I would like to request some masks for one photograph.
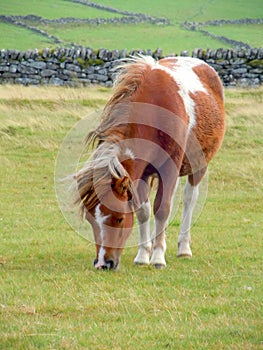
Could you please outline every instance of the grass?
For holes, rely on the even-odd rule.
[[[194,32],[186,31],[178,27],[169,27],[165,26],[156,28],[156,26],[149,24],[139,24],[135,26],[131,25],[119,26],[121,25],[102,25],[94,30],[94,27],[82,25],[73,25],[65,27],[49,26],[49,32],[63,40],[64,42],[69,43],[72,37],[77,37],[80,44],[84,46],[97,47],[105,47],[110,50],[127,48],[129,50],[144,48],[147,49],[155,49],[161,46],[165,54],[179,53],[183,50],[187,50],[191,51],[193,47],[202,47],[214,49],[218,48],[222,43],[218,40],[210,38],[198,32]],[[152,33],[156,33],[156,35],[152,35]]]
[[[148,23],[132,25],[114,25],[110,24],[98,26],[70,24],[64,25],[29,23],[44,30],[50,35],[54,35],[63,41],[62,46],[71,46],[72,42],[97,49],[103,47],[110,49],[125,49],[129,50],[140,49],[153,49],[162,48],[165,54],[179,53],[183,50],[192,51],[195,47],[215,49],[220,47],[227,48],[231,46],[222,41],[208,37],[197,31],[193,32],[183,29],[180,25],[186,21],[204,22],[208,20],[219,19],[263,18],[263,8],[260,0],[253,0],[248,2],[244,0],[234,1],[227,1],[213,0],[205,3],[201,0],[188,0],[179,4],[171,0],[165,0],[160,7],[160,1],[143,1],[135,0],[127,3],[120,0],[104,0],[103,5],[114,7],[123,10],[142,13],[158,17],[167,17],[171,22],[171,26],[152,25]],[[2,0],[0,13],[7,15],[25,15],[32,14],[51,19],[64,17],[87,18],[102,17],[106,18],[120,16],[118,14],[85,6],[67,1],[60,0],[52,1],[26,0],[22,2],[17,0],[10,1]],[[0,23],[0,29],[4,34],[0,40],[0,48],[31,49],[57,46],[53,40],[21,28]],[[233,25],[208,28],[213,33],[243,41],[253,47],[261,47],[262,43],[259,26]],[[235,30],[240,28],[240,33]]]
[[[176,259],[179,216],[168,229],[167,268],[161,271],[148,267],[136,267],[132,265],[137,248],[127,248],[123,253],[121,269],[117,272],[95,272],[91,264],[95,254],[94,245],[84,240],[71,229],[60,212],[55,196],[53,183],[54,165],[58,149],[68,130],[79,120],[104,105],[112,91],[102,88],[70,89],[53,87],[45,88],[2,86],[0,90],[0,126],[1,158],[0,176],[1,180],[0,223],[1,248],[0,253],[0,348],[7,349],[138,349],[147,345],[153,349],[259,349],[263,347],[262,330],[262,188],[261,183],[263,174],[262,155],[263,110],[262,89],[252,90],[226,90],[227,132],[222,149],[211,164],[209,175],[209,193],[202,214],[192,230],[194,259]]]
[[[41,1],[37,0],[25,0],[22,2],[18,0],[13,0],[12,2],[5,0],[1,1],[1,15],[20,15],[24,16],[26,15],[33,14],[45,18],[50,19],[66,17],[87,18],[92,18],[101,17],[105,18],[109,17],[118,16],[110,13],[76,3],[72,3],[69,1],[62,0],[58,0],[54,1],[50,0]]]
[[[252,0],[249,3],[244,0],[233,1],[219,0],[208,1],[204,2],[203,0],[188,0],[179,3],[172,0],[165,0],[160,7],[160,1],[143,0],[145,1],[136,0],[128,2],[124,2],[121,0],[103,0],[103,5],[117,8],[134,12],[148,13],[154,16],[161,17],[166,17],[172,20],[182,22],[186,20],[193,21],[205,21],[213,19],[235,19],[252,17],[253,18],[261,18],[263,13],[262,3],[261,0]],[[102,0],[95,0],[96,3],[102,3]]]
[[[25,28],[23,28],[9,24],[0,22],[0,31],[6,35],[0,39],[1,44],[1,48],[9,49],[26,50],[30,48],[47,47],[52,43],[46,38]],[[18,40],[19,37],[22,40]]]

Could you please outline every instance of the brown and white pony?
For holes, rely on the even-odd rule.
[[[135,264],[151,264],[158,268],[166,266],[165,255],[166,248],[165,233],[178,178],[182,176],[188,176],[183,195],[183,213],[178,242],[178,256],[192,256],[190,245],[190,230],[193,210],[198,197],[198,187],[206,171],[209,162],[220,148],[225,132],[224,98],[222,84],[214,69],[201,60],[187,57],[174,57],[161,59],[157,62],[150,57],[140,56],[123,65],[116,80],[114,94],[105,107],[100,125],[87,135],[87,143],[97,144],[91,160],[76,174],[77,198],[82,213],[92,226],[97,252],[94,264],[96,269],[106,268],[115,269],[119,266],[121,253],[132,230],[135,212],[138,221],[140,237],[138,253],[134,260]],[[153,205],[155,229],[152,237],[150,231],[150,211],[149,194],[153,175],[159,179]]]

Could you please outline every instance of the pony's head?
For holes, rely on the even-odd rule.
[[[93,213],[91,220],[87,217],[93,228],[95,242],[96,244],[96,256],[94,263],[95,268],[100,269],[108,268],[111,269],[115,269],[119,266],[120,256],[125,244],[131,233],[133,225],[133,212],[132,195],[130,189],[130,185],[128,177],[124,177],[119,179],[112,179],[111,186],[111,191],[107,191],[96,206]]]
[[[116,269],[120,261],[120,256],[125,244],[131,233],[133,225],[133,214],[137,199],[136,191],[127,171],[124,168],[118,157],[118,147],[114,145],[109,145],[103,142],[96,150],[91,161],[76,175],[77,185],[77,201],[80,205],[82,216],[86,218],[92,226],[96,248],[96,257],[94,261],[94,265],[96,269]]]

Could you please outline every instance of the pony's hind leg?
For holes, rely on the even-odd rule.
[[[178,252],[177,257],[192,257],[191,247],[190,249],[191,238],[190,231],[192,220],[193,211],[197,201],[199,194],[199,185],[205,171],[203,171],[197,182],[193,175],[189,176],[184,188],[183,199],[183,210],[182,219],[178,241]]]
[[[138,251],[136,258],[134,259],[134,263],[140,265],[148,265],[150,257],[152,245],[151,241],[150,232],[150,218],[151,206],[149,201],[148,201],[144,203],[143,203],[136,213],[139,225],[140,240],[139,244]]]

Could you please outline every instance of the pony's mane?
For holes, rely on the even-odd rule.
[[[84,214],[84,213],[94,208],[100,201],[100,200],[105,193],[110,190],[112,179],[120,179],[126,176],[130,179],[128,172],[124,168],[119,160],[120,150],[116,144],[110,144],[106,142],[102,142],[95,150],[91,156],[91,160],[87,161],[83,168],[75,175],[76,188],[75,189],[76,193],[74,202],[79,206],[81,218]],[[136,200],[137,196],[136,190],[132,183],[131,179],[130,182],[130,186],[129,190],[132,195],[134,201]]]
[[[105,109],[110,108],[110,109],[118,103],[123,102],[123,100],[128,98],[132,96],[138,89],[144,80],[146,74],[157,62],[150,56],[137,55],[130,58],[126,63],[120,65],[115,68],[120,70],[115,80],[114,85],[114,93],[112,97],[106,105]]]
[[[102,113],[102,117],[99,126],[88,134],[86,140],[87,144],[92,143],[93,145],[97,141],[103,141],[109,135],[107,132],[111,127],[118,126],[115,129],[116,133],[120,135],[124,132],[120,126],[125,122],[125,107],[140,87],[149,71],[157,62],[150,56],[137,55],[127,59],[125,63],[123,63],[116,67],[118,71],[114,85],[114,91],[113,95],[107,103]]]
[[[98,127],[87,135],[86,140],[87,147],[91,144],[94,147],[97,140],[97,147],[91,156],[91,160],[75,175],[76,188],[75,204],[79,204],[81,215],[95,207],[100,201],[100,199],[110,187],[112,179],[119,179],[127,176],[129,180],[131,178],[119,160],[121,152],[117,142],[125,138],[127,124],[125,124],[127,112],[127,106],[131,98],[140,87],[147,73],[156,62],[152,57],[146,56],[139,56],[137,57],[132,57],[125,63],[118,66],[118,74],[115,81],[113,95],[104,108],[101,121]],[[132,195],[134,204],[136,207],[137,195],[137,191],[130,180],[130,191]]]

